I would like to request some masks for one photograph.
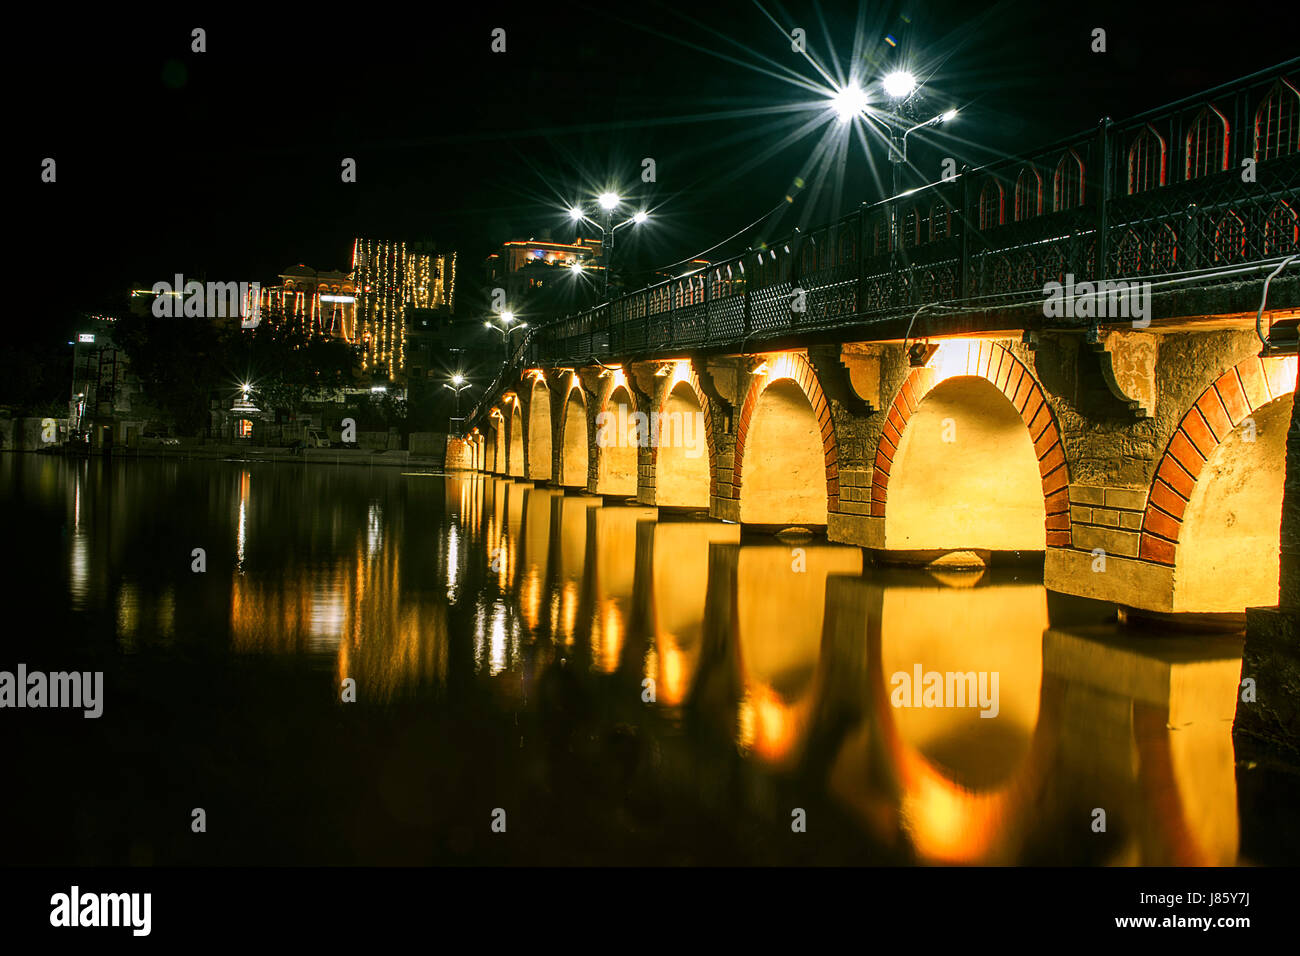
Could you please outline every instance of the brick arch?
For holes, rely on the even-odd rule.
[[[1018,411],[1028,430],[1038,461],[1046,513],[1046,543],[1048,547],[1069,547],[1071,542],[1068,493],[1069,476],[1059,426],[1042,389],[1030,370],[1008,349],[993,342],[981,340],[967,343],[965,358],[941,376],[934,368],[914,369],[898,392],[888,412],[875,457],[871,501],[871,516],[884,518],[885,514],[889,479],[894,457],[908,422],[930,390],[948,377],[973,376],[984,378],[1000,390]]]
[[[1184,514],[1202,470],[1217,448],[1239,424],[1255,411],[1279,397],[1294,391],[1296,384],[1296,360],[1292,358],[1262,358],[1250,356],[1228,369],[1203,392],[1183,417],[1167,445],[1150,486],[1139,546],[1139,558],[1173,567],[1182,527]]]
[[[703,413],[709,473],[709,497],[717,496],[717,481],[716,450],[712,416],[709,401],[700,384],[698,376],[692,368],[689,373],[675,378],[664,392],[663,400],[659,405],[658,410],[661,415],[665,414],[669,397],[678,384],[684,381],[692,388]],[[657,475],[658,459],[658,446],[652,445],[649,450],[652,467]]]
[[[820,429],[825,461],[825,477],[827,489],[827,514],[839,513],[838,450],[831,417],[829,402],[825,396],[812,366],[805,357],[796,353],[783,353],[769,358],[769,369],[766,375],[753,377],[738,420],[734,455],[733,482],[737,502],[740,497],[744,453],[750,422],[759,398],[768,386],[782,380],[789,379],[796,383],[812,406],[813,413]]]
[[[573,392],[577,389],[584,419],[590,419],[589,406],[586,393],[577,375],[573,373],[565,373],[569,380],[569,386],[564,391],[563,397],[558,401],[558,411],[554,411],[553,433],[553,456],[555,460],[553,469],[557,482],[562,484],[565,467],[565,452],[568,415],[568,404]],[[588,470],[590,467],[590,459],[588,450]],[[588,430],[588,439],[590,444],[590,430]]]

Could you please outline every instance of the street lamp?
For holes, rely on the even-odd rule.
[[[461,372],[457,372],[453,374],[449,383],[444,383],[444,387],[453,391],[455,399],[453,421],[459,423],[461,420],[459,414],[459,395],[461,391],[470,387],[472,383],[468,382]]]
[[[588,217],[580,205],[576,204],[568,209],[568,214],[575,223],[585,221],[600,230],[602,237],[602,250],[604,262],[603,298],[608,300],[609,280],[613,263],[615,234],[618,229],[628,225],[640,225],[648,220],[649,214],[644,210],[639,210],[627,219],[616,224],[612,223],[613,213],[624,200],[616,193],[608,191],[597,196],[597,203],[603,211],[603,224]]]
[[[517,325],[512,325],[516,317],[513,312],[507,311],[500,314],[500,319],[506,324],[502,327],[489,320],[485,320],[484,326],[500,333],[503,337],[503,344],[507,361],[509,357],[509,337],[514,332],[528,327],[528,322],[521,322]]]

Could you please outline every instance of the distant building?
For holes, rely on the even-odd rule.
[[[262,288],[259,303],[262,315],[273,314],[284,316],[294,322],[299,330],[308,335],[318,334],[342,338],[350,343],[356,341],[356,287],[350,274],[336,271],[321,271],[299,263],[280,272],[280,285]]]
[[[356,338],[361,350],[361,367],[375,377],[396,380],[405,375],[409,311],[416,309],[432,310],[450,315],[454,312],[456,256],[454,252],[438,253],[421,243],[409,248],[407,243],[359,238],[354,242],[352,278],[356,291]]]

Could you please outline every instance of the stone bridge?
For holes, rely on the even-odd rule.
[[[878,562],[967,566],[1020,558],[1041,560],[1047,588],[1156,613],[1233,613],[1279,602],[1279,559],[1283,492],[1296,380],[1296,319],[1300,312],[1300,96],[1295,61],[1123,123],[1102,122],[1094,132],[861,209],[837,223],[779,239],[729,261],[628,295],[532,331],[467,421],[472,460],[483,471],[665,509],[699,509],[718,519],[766,530],[802,527],[870,550]]]

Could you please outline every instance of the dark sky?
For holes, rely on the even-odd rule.
[[[463,308],[487,251],[506,238],[573,235],[562,206],[612,184],[654,210],[654,219],[622,247],[640,265],[664,265],[690,256],[747,225],[779,203],[818,145],[820,130],[779,142],[819,109],[796,109],[820,98],[780,77],[783,69],[820,82],[814,68],[790,48],[789,28],[804,28],[810,56],[846,71],[860,33],[860,70],[869,82],[904,59],[927,76],[927,108],[962,107],[951,136],[914,142],[913,159],[925,167],[947,154],[972,163],[1091,128],[1103,114],[1121,118],[1276,63],[1297,53],[1295,16],[1276,3],[1232,2],[1179,3],[931,2],[869,4],[859,31],[857,3],[764,3],[669,4],[646,2],[576,3],[295,6],[296,14],[213,6],[204,13],[79,13],[74,24],[59,4],[36,5],[26,28],[7,42],[14,223],[23,290],[39,289],[23,333],[58,339],[73,309],[90,308],[130,286],[172,277],[270,281],[289,263],[346,269],[353,235],[435,240],[460,252]],[[848,151],[841,208],[882,197],[856,141]],[[813,179],[770,232],[831,216],[832,196]],[[40,183],[41,160],[57,159],[57,183]],[[339,181],[343,157],[358,161],[357,183]],[[1107,53],[1090,52],[1092,28],[1107,29]],[[193,27],[207,30],[207,53],[190,52]],[[639,181],[644,157],[657,160],[657,183]],[[494,27],[506,29],[506,53],[490,52]],[[758,234],[748,233],[713,256],[742,250]]]

